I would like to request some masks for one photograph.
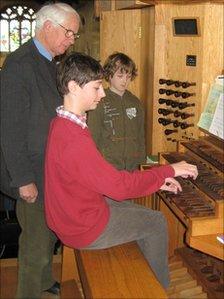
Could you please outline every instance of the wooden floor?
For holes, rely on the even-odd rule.
[[[17,283],[17,259],[5,259],[0,261],[1,265],[0,270],[0,298],[3,299],[11,299],[15,298],[16,289]],[[61,276],[61,262],[60,257],[55,256],[54,260],[53,269],[55,279],[60,282]],[[60,297],[59,296],[51,294],[44,292],[42,298],[40,299],[57,299]]]
[[[184,299],[190,299],[197,298],[206,299],[207,295],[202,289],[202,288],[192,276],[188,273],[187,268],[184,267],[183,262],[175,258],[170,261],[169,266],[170,271],[171,283],[167,293],[169,299],[179,298]],[[15,298],[15,295],[17,283],[17,259],[7,259],[3,260],[0,260],[0,299],[11,299]],[[81,288],[80,282],[76,283],[76,282],[69,283],[68,281],[68,285],[62,289],[64,290],[61,295],[61,297],[47,293],[48,292],[43,293],[41,299],[83,299],[84,297]],[[53,270],[55,279],[60,282],[61,278],[61,257],[62,256],[58,255],[54,257]]]

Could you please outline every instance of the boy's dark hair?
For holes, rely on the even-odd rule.
[[[134,79],[137,75],[137,69],[135,64],[133,60],[129,57],[123,53],[119,52],[115,52],[107,58],[103,67],[104,69],[104,77],[106,81],[110,81],[108,80],[112,77],[118,69],[122,72],[129,73],[131,74],[131,80],[135,80]]]
[[[69,91],[68,88],[68,83],[73,80],[81,87],[82,87],[89,82],[101,79],[104,77],[103,73],[103,69],[99,62],[90,56],[83,53],[76,52],[72,52],[72,53],[65,57],[65,58],[60,64],[57,74],[57,78],[58,90],[61,96],[67,95]]]

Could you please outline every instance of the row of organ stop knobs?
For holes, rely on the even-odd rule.
[[[163,88],[159,88],[159,93],[161,96],[158,101],[160,105],[166,105],[167,107],[158,109],[158,113],[163,116],[173,115],[176,118],[181,118],[181,122],[175,119],[160,117],[159,116],[158,121],[161,125],[166,126],[172,124],[174,128],[173,130],[167,129],[164,131],[165,135],[169,135],[173,133],[178,132],[177,128],[184,130],[190,127],[192,127],[195,125],[193,123],[189,123],[184,120],[194,116],[194,113],[188,113],[183,110],[187,108],[195,106],[195,103],[192,103],[185,100],[195,95],[195,93],[191,93],[186,91],[182,91],[171,89],[176,87],[186,89],[197,84],[194,82],[184,82],[167,79],[159,79],[159,84],[166,86]],[[164,96],[171,96],[175,99],[164,98]],[[184,100],[186,101],[180,101],[180,99]]]

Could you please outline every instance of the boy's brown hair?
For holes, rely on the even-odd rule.
[[[90,56],[83,53],[76,52],[72,52],[67,56],[64,59],[60,64],[58,69],[57,76],[57,84],[59,93],[62,97],[69,93],[68,87],[68,83],[73,80],[81,87],[82,87],[89,82],[101,79],[103,79],[104,74],[103,69],[99,62]]]
[[[109,56],[105,62],[104,67],[103,65],[104,71],[104,77],[106,81],[109,81],[110,78],[113,77],[116,71],[119,70],[123,73],[123,72],[132,74],[131,75],[131,80],[135,80],[134,79],[137,75],[137,70],[136,66],[134,62],[130,57],[123,53],[119,52],[115,52]]]

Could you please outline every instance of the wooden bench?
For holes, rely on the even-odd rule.
[[[72,280],[65,281],[61,283],[61,290],[60,299],[83,299],[82,294],[79,289],[76,281],[74,279]]]
[[[70,279],[80,280],[81,282],[85,298],[98,298],[102,299],[123,298],[138,298],[157,299],[167,298],[166,292],[160,284],[140,251],[136,242],[129,243],[102,250],[74,250],[64,246],[62,264],[62,282]]]

